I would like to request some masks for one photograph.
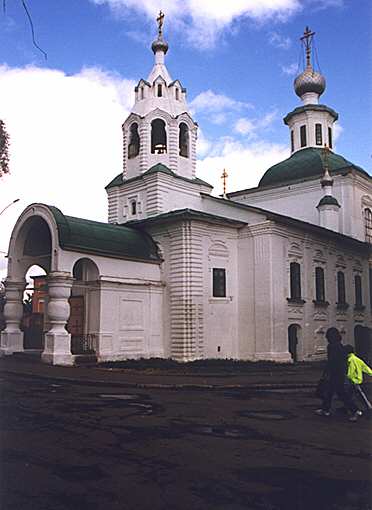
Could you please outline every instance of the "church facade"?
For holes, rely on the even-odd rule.
[[[168,48],[160,24],[158,36],[151,46],[156,61],[147,79],[141,79],[135,89],[135,105],[123,125],[123,171],[107,185],[108,224],[67,216],[55,207],[42,204],[30,204],[18,219],[10,241],[6,282],[5,329],[1,334],[1,354],[8,355],[25,350],[21,321],[25,274],[31,265],[37,264],[47,272],[47,291],[42,342],[39,347],[43,361],[54,364],[74,364],[80,356],[93,355],[100,361],[147,357],[160,357],[186,361],[204,358],[224,358],[286,362],[323,359],[326,353],[325,333],[330,326],[337,327],[349,344],[354,342],[359,353],[369,358],[372,345],[372,187],[370,174],[332,151],[334,122],[339,115],[331,108],[318,102],[325,88],[325,79],[311,65],[311,31],[305,31],[306,69],[295,79],[295,91],[302,103],[283,119],[290,131],[291,157],[266,171],[257,187],[217,197],[211,195],[212,186],[196,176],[197,125],[188,111],[185,89],[179,80],[172,80],[165,65]]]

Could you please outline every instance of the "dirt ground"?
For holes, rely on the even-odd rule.
[[[350,423],[342,409],[337,409],[330,419],[313,415],[318,403],[310,389],[253,391],[239,389],[201,390],[130,389],[88,385],[3,374],[1,384],[0,446],[1,450],[1,510],[112,510],[210,510],[371,510],[371,420],[365,415],[356,423]]]

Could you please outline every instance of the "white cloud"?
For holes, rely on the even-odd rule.
[[[292,63],[288,65],[281,65],[281,69],[283,73],[288,75],[291,76],[298,74],[299,70],[299,65],[295,63]]]
[[[80,73],[69,76],[60,71],[34,67],[22,68],[11,68],[0,65],[0,107],[1,117],[6,123],[10,138],[11,174],[0,179],[0,210],[17,197],[21,200],[10,207],[0,215],[0,260],[7,249],[11,230],[19,214],[30,203],[41,202],[57,206],[66,214],[106,221],[107,217],[106,195],[103,187],[122,170],[122,142],[121,125],[128,113],[132,103],[134,82],[96,68],[83,69]],[[0,270],[0,277],[4,275],[4,270]]]
[[[252,137],[257,136],[257,133],[269,127],[276,118],[278,114],[277,110],[273,111],[268,113],[263,116],[264,117],[251,119],[247,118],[239,118],[236,122],[234,127],[234,131],[241,135],[247,135],[248,137]]]
[[[269,36],[269,42],[274,46],[281,49],[285,49],[286,50],[290,48],[291,44],[291,39],[280,34],[276,32],[271,32]]]
[[[333,128],[333,137],[335,142],[337,141],[342,134],[344,130],[342,126],[337,122],[335,122]]]
[[[225,95],[216,93],[211,90],[207,90],[202,92],[195,97],[189,104],[189,109],[192,114],[203,113],[211,113],[215,114],[219,112],[227,111],[231,110],[236,111],[240,110],[243,108],[253,108],[253,106],[249,103],[238,101]]]
[[[287,145],[272,144],[261,141],[255,143],[245,144],[238,142],[232,138],[227,138],[218,140],[212,144],[213,150],[203,159],[198,161],[197,166],[197,176],[215,186],[212,194],[217,195],[222,194],[222,184],[221,175],[225,167],[228,173],[227,186],[227,192],[256,187],[264,172],[271,166],[290,156]]]
[[[301,9],[301,0],[231,0],[227,2],[211,0],[160,0],[155,2],[151,0],[90,0],[96,4],[108,4],[117,15],[128,16],[128,8],[147,15],[153,21],[161,8],[172,21],[172,24],[182,30],[191,44],[197,47],[202,48],[213,46],[221,32],[235,21],[241,18],[250,18],[257,21],[263,21],[275,19],[281,20],[286,19]]]

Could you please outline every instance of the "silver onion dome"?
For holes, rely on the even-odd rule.
[[[303,73],[296,77],[294,81],[294,86],[295,92],[300,98],[304,94],[309,92],[316,93],[320,95],[324,92],[326,85],[325,79],[323,75],[313,70],[312,66],[308,66]]]
[[[154,54],[158,51],[163,51],[165,55],[167,52],[169,47],[167,42],[161,37],[159,37],[155,40],[154,40],[151,47]]]

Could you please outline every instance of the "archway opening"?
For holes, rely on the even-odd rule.
[[[99,296],[98,287],[99,271],[97,265],[91,260],[87,258],[81,258],[74,264],[72,273],[74,280],[69,301],[70,305],[70,316],[66,328],[71,335],[71,350],[72,354],[95,354],[98,342],[99,320]]]
[[[361,325],[357,325],[354,329],[354,336],[355,348],[356,354],[364,360],[368,364],[372,364],[372,329]]]
[[[164,120],[160,119],[154,119],[151,124],[151,154],[162,154],[167,152],[167,142],[166,125]]]
[[[21,325],[21,329],[24,333],[24,337],[23,346],[25,350],[42,350],[44,346],[45,320],[47,302],[48,298],[47,281],[47,273],[41,266],[34,264],[27,271],[25,276],[26,282],[26,286],[23,297],[23,315]]]
[[[135,158],[139,153],[140,147],[140,138],[138,130],[138,124],[135,122],[131,124],[130,129],[129,137],[128,152],[128,158],[131,159]]]
[[[300,357],[299,352],[299,344],[300,340],[301,328],[298,324],[291,324],[288,328],[288,350],[294,363],[298,361]]]
[[[189,156],[189,131],[187,126],[185,123],[181,123],[179,127],[179,155],[183,157],[188,158]]]

